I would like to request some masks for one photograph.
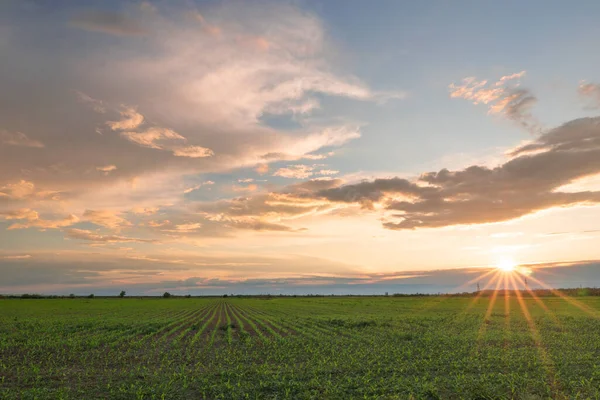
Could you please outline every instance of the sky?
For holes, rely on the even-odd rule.
[[[554,288],[600,285],[600,228],[600,54],[597,50],[599,1],[580,1],[577,6],[561,1],[456,2],[268,1],[58,1],[8,0],[0,6],[0,293],[152,294],[287,293],[362,294],[473,291],[478,273],[501,266],[518,266]]]

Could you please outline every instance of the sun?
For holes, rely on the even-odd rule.
[[[509,258],[504,258],[497,263],[496,266],[497,269],[503,272],[512,272],[516,270],[517,264],[513,259]]]

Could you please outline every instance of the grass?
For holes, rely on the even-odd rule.
[[[577,298],[585,310],[558,297],[507,299],[500,295],[492,306],[490,297],[273,298],[269,301],[253,298],[90,299],[0,300],[0,399],[192,399],[345,399],[349,398],[390,399],[495,399],[600,398],[600,297]]]

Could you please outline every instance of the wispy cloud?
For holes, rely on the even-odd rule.
[[[214,185],[215,182],[213,181],[207,180],[209,181],[206,181],[188,188],[187,187],[184,191],[184,194],[187,194],[199,189],[200,188],[203,186],[209,186]]]
[[[78,239],[87,241],[105,243],[158,243],[156,240],[135,238],[117,235],[105,235],[97,233],[92,231],[80,229],[68,229],[66,232],[67,237],[74,239]]]
[[[0,256],[0,259],[9,260],[26,260],[31,258],[31,255],[27,254],[23,254],[25,255],[12,255]]]
[[[318,164],[308,165],[298,164],[296,165],[288,165],[287,167],[279,168],[273,175],[287,178],[298,179],[305,179],[313,176],[320,175],[326,176],[335,175],[340,172],[336,170],[324,169],[317,169],[326,165],[322,164]]]
[[[478,80],[474,77],[464,78],[461,83],[457,84],[453,83],[449,85],[450,95],[453,98],[462,98],[470,101],[474,104],[484,104],[488,105],[488,113],[500,115],[517,123],[525,129],[533,133],[539,133],[541,129],[540,125],[536,118],[531,114],[531,109],[538,99],[527,89],[519,88],[520,84],[519,80],[526,74],[525,70],[521,72],[501,77],[497,82],[490,82],[486,80]]]
[[[105,174],[109,174],[109,173],[114,171],[118,169],[117,168],[115,165],[104,165],[106,166],[102,166],[96,167],[96,170],[104,173]]]
[[[106,11],[95,10],[83,12],[75,15],[71,18],[70,24],[74,27],[90,31],[103,33],[120,36],[136,36],[146,34],[147,30],[143,28],[139,22],[133,19],[119,13]]]
[[[314,166],[305,165],[290,165],[283,168],[278,169],[272,176],[278,176],[288,178],[301,179],[305,179],[313,175]]]
[[[588,103],[587,107],[594,109],[600,108],[600,84],[583,82],[578,86],[578,93],[582,99],[586,100]]]
[[[37,148],[41,148],[45,147],[44,144],[39,141],[31,139],[25,134],[21,132],[10,132],[6,130],[0,129],[0,143],[7,145],[14,146],[28,147]]]
[[[161,150],[170,150],[175,156],[180,157],[199,158],[210,157],[214,155],[214,151],[208,148],[196,145],[182,145],[178,143],[187,142],[186,138],[173,130],[159,126],[148,126],[144,116],[137,111],[134,107],[123,106],[120,112],[122,119],[118,121],[110,121],[106,122],[110,129],[114,131],[119,131],[121,136],[130,141],[144,147]],[[102,114],[106,111],[101,110]]]

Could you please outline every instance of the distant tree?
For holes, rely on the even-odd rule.
[[[75,294],[71,293],[69,296],[69,298],[75,298]]]
[[[124,290],[120,292],[119,297],[122,298],[126,295],[126,290],[125,292]]]
[[[92,299],[93,298],[96,296],[94,294],[90,294],[89,296],[88,294],[88,298]]]
[[[187,294],[186,296],[185,294],[185,298],[191,298],[191,294]]]
[[[225,294],[224,293],[223,298],[227,298],[228,296],[229,295]]]
[[[163,295],[163,298],[170,298],[172,296],[169,292],[165,292]]]

